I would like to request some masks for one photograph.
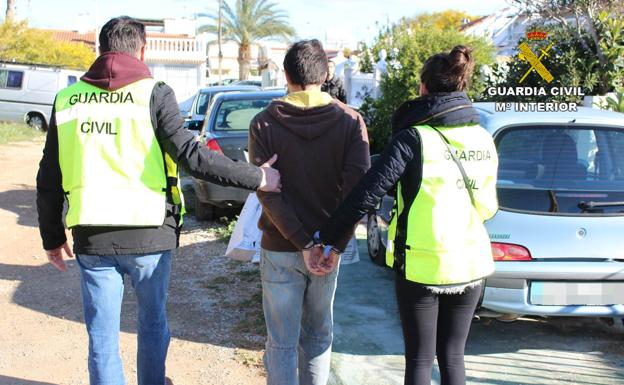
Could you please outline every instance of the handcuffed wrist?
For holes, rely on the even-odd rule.
[[[324,254],[327,255],[331,252],[337,255],[341,255],[342,253],[340,250],[333,246],[329,245],[325,246],[324,247]]]
[[[319,231],[316,231],[313,236],[312,240],[302,249],[305,250],[309,250],[316,247],[325,247],[320,239],[319,235]]]

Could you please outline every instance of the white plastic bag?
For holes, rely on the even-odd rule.
[[[359,254],[357,239],[354,235],[347,245],[340,259],[340,264],[343,265],[355,263],[360,261]]]
[[[246,261],[259,262],[260,256],[260,244],[262,236],[262,231],[258,229],[257,225],[262,212],[262,208],[258,199],[255,193],[250,193],[242,209],[229,242],[226,252],[226,256],[239,261]]]
[[[262,212],[262,207],[255,193],[250,193],[242,209],[229,242],[225,255],[233,259],[241,261],[251,261],[258,264],[260,258],[260,247],[262,236],[262,232],[257,225]],[[341,257],[340,264],[350,264],[360,261],[358,246],[355,235],[350,241]]]

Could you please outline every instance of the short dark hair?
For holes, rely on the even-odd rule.
[[[420,76],[421,83],[424,83],[429,93],[464,91],[469,84],[474,69],[475,63],[471,48],[464,46],[456,46],[448,53],[440,53],[432,56],[425,62],[422,70]]]
[[[283,63],[284,69],[292,83],[304,87],[308,85],[316,85],[323,84],[326,79],[328,71],[328,59],[326,54],[320,41],[316,39],[299,41],[293,44],[288,50]]]
[[[146,43],[145,25],[130,17],[126,16],[121,16],[109,20],[102,28],[99,36],[100,52],[123,52],[134,55],[137,54]]]

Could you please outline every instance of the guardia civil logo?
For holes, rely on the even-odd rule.
[[[556,53],[553,49],[554,42],[548,40],[548,32],[533,29],[526,34],[527,40],[519,43],[517,57],[519,65],[526,65],[526,69],[515,85],[507,84],[503,86],[487,87],[486,92],[491,97],[505,97],[506,101],[496,101],[495,109],[498,113],[512,110],[518,112],[558,112],[577,111],[577,103],[565,100],[571,97],[583,98],[584,93],[581,87],[558,85],[553,75],[548,68],[550,57]],[[529,86],[523,84],[531,74],[538,77],[539,85],[535,86]],[[523,98],[531,98],[534,100],[523,100]],[[534,98],[540,98],[536,102]]]
[[[529,67],[523,77],[519,80],[519,84],[523,83],[530,73],[535,72],[547,83],[551,83],[554,79],[553,75],[549,71],[544,64],[542,60],[550,56],[549,52],[553,46],[553,41],[547,44],[543,43],[547,40],[548,33],[543,31],[532,31],[527,33],[527,38],[529,42],[533,42],[533,49],[525,42],[521,42],[519,46],[519,51],[518,55],[520,60],[526,61]]]

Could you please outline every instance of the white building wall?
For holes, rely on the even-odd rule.
[[[277,42],[262,42],[252,46],[251,53],[251,69],[256,70],[258,69],[259,60],[270,59],[281,69],[288,44]],[[222,79],[238,79],[239,75],[238,52],[238,44],[234,42],[226,42],[222,44]],[[207,48],[208,52],[208,66],[209,78],[208,82],[214,82],[218,80],[219,51],[218,44],[214,43],[214,36],[208,35],[203,39],[211,41]]]
[[[164,64],[162,63],[147,63],[148,66],[155,80],[162,81],[171,87],[174,91],[178,101],[183,101],[196,93],[199,88],[203,86],[201,65]]]
[[[205,85],[206,51],[206,44],[204,40],[192,38],[152,37],[148,36],[147,47],[145,55],[145,61],[156,80],[162,81],[166,83],[175,91],[177,99],[181,101],[186,99],[197,92],[197,90]]]

